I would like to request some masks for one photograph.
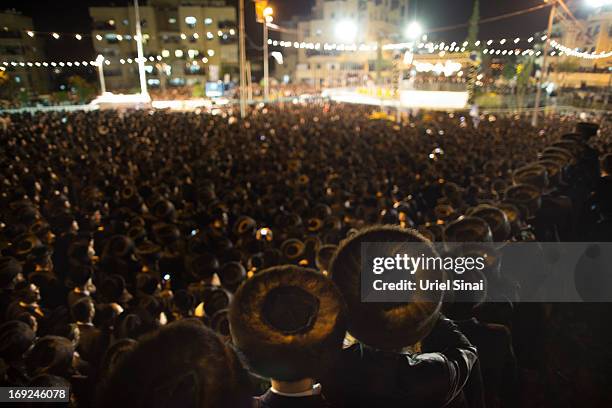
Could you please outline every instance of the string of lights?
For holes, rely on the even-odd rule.
[[[39,37],[44,37],[51,36],[54,40],[65,39],[75,39],[79,41],[83,40],[85,38],[94,38],[99,41],[106,39],[112,41],[136,41],[137,35],[109,33],[104,35],[100,34],[80,33],[42,32],[44,31],[24,30],[16,30],[18,31],[25,32],[30,38]],[[204,37],[209,40],[213,40],[215,38],[215,34],[211,31],[207,31],[201,34],[197,32],[188,34],[181,32],[178,36],[173,38],[173,40],[197,40]],[[218,30],[216,34],[217,37],[222,38],[225,36],[236,36],[237,32],[233,27],[228,30]],[[167,39],[169,36],[159,38],[148,34],[143,34],[143,40],[145,41],[153,39]],[[6,26],[5,31],[9,29]]]
[[[376,43],[364,44],[346,44],[330,42],[314,42],[283,41],[269,39],[267,44],[284,48],[306,49],[317,50],[323,48],[323,50],[352,51],[376,51],[378,45]],[[420,49],[425,48],[430,49],[434,51],[438,50],[464,52],[470,47],[470,41],[456,42],[457,41],[449,42],[441,41],[437,43],[427,42],[425,35],[421,42],[407,42],[386,44],[382,46],[384,50],[396,50],[407,49],[415,47]],[[530,44],[539,39],[542,42],[546,40],[546,36],[540,36],[536,34],[526,38],[517,37],[513,39],[504,38],[496,40],[491,39],[486,41],[480,40],[473,43],[472,46],[479,47],[485,44],[489,46],[495,43],[502,45],[507,44],[518,44],[521,42],[526,42]]]
[[[563,45],[554,40],[551,40],[550,45],[558,51],[560,55],[564,54],[569,56],[592,60],[609,58],[612,57],[612,51],[603,52],[597,53],[583,52],[576,48],[573,49],[569,47]]]
[[[49,67],[53,68],[58,67],[78,67],[99,66],[98,62],[94,60],[84,60],[78,61],[36,61],[32,62],[16,61],[4,61],[0,63],[0,66],[7,67]],[[116,61],[112,61],[105,58],[102,62],[106,65],[110,65],[111,63],[130,64],[137,63],[139,62],[138,58],[121,58]],[[155,62],[156,61],[162,61],[163,57],[160,55],[152,56],[145,58],[145,61]],[[205,56],[202,61],[207,63],[208,59]]]
[[[318,50],[322,49],[325,51],[346,51],[350,52],[363,51],[369,52],[376,51],[378,45],[374,43],[370,44],[354,44],[320,43],[289,41],[279,41],[271,39],[267,41],[269,45],[287,48]],[[386,44],[382,46],[383,50],[425,49],[431,54],[438,53],[441,57],[448,53],[463,53],[467,51],[470,43],[465,41],[459,45],[456,41],[451,43],[441,42],[436,44],[431,42],[426,43],[422,42],[416,43],[400,43]],[[557,55],[583,58],[590,59],[602,59],[612,57],[612,51],[603,51],[599,53],[588,53],[566,47],[551,39],[551,44],[556,50],[551,51],[548,55],[553,56]],[[504,45],[516,45],[523,41],[533,45],[543,42],[547,40],[547,36],[534,35],[524,39],[518,37],[512,40],[506,39],[482,41],[477,41],[473,43],[474,48],[484,46],[490,47],[495,44]],[[533,49],[507,49],[485,48],[482,52],[489,55],[499,55],[506,56],[519,55],[540,56],[543,52]]]
[[[84,38],[91,37],[99,41],[108,40],[121,42],[122,41],[136,41],[136,36],[111,33],[106,34],[72,33],[49,32],[29,30],[24,30],[29,37],[42,36],[50,36],[58,41],[61,38],[73,38],[80,41]],[[342,44],[331,42],[306,43],[289,41],[288,43],[292,44],[296,43],[300,45],[293,48],[314,48],[316,44],[328,44],[330,49],[342,49],[350,51],[356,44]],[[181,33],[173,39],[187,40],[191,41],[193,39],[197,40],[201,37],[205,37],[210,40],[214,39],[215,35],[212,31],[208,31],[201,35],[197,32],[189,34]],[[513,42],[516,44],[522,41],[532,42],[538,34],[534,34],[527,38],[504,38],[496,40],[492,39],[485,42],[489,45],[493,43],[498,42],[503,45],[507,42]],[[216,34],[219,38],[225,35],[235,36],[238,33],[232,28],[228,30],[218,30]],[[370,44],[365,48],[358,45],[356,50],[367,51],[376,50],[375,44]],[[143,40],[158,39],[157,37],[147,34],[143,34]],[[386,44],[387,49],[398,49],[396,44]],[[486,41],[476,41],[473,45],[477,47]],[[467,48],[470,42],[465,41],[463,46]],[[272,45],[273,40],[269,39],[268,44]],[[300,46],[302,44],[308,44],[308,46]],[[278,44],[284,41],[277,41]],[[410,43],[399,43],[402,44],[412,44]],[[441,44],[446,43],[442,40]]]
[[[269,39],[267,44],[286,48],[305,49],[331,51],[342,51],[349,52],[353,51],[368,52],[376,51],[377,43],[367,44],[342,44],[330,42],[321,43],[282,41]],[[384,50],[400,50],[413,48],[426,49],[431,53],[438,51],[453,52],[466,52],[471,44],[467,41],[462,42],[460,47],[457,42],[446,43],[442,41],[438,43],[427,42],[411,43],[395,43],[382,45]],[[136,36],[116,34],[108,34],[104,36],[100,34],[46,32],[30,30],[23,30],[29,37],[42,36],[50,36],[56,40],[63,38],[73,38],[80,41],[84,38],[92,37],[99,41],[107,40],[120,42],[125,41],[136,41]],[[603,59],[612,57],[612,51],[603,51],[599,53],[591,53],[569,48],[551,39],[551,46],[558,51],[549,55],[564,55],[586,59]],[[504,38],[496,40],[490,39],[486,41],[480,40],[473,43],[472,47],[479,47],[485,44],[489,47],[494,44],[499,43],[499,45],[512,44],[518,44],[525,41],[530,44],[546,40],[546,36],[539,36],[535,34],[526,38]],[[518,55],[514,49],[507,50],[485,49],[485,54],[500,55]],[[196,40],[200,39],[200,34],[196,32],[189,35],[181,32],[179,36],[180,40]],[[233,28],[226,31],[220,30],[216,33],[219,38],[225,35],[235,36],[237,31]],[[209,40],[216,38],[212,31],[208,31],[203,35]],[[532,52],[519,50],[525,55],[539,55],[537,51]],[[144,33],[143,40],[157,39]]]

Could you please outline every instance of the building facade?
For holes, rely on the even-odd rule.
[[[374,45],[394,41],[404,41],[403,34],[409,21],[409,0],[316,0],[309,19],[301,21],[297,24],[297,42],[319,44],[317,49],[299,48],[295,79],[299,82],[310,83],[316,87],[323,86],[348,86],[362,82],[367,78],[374,79],[377,60],[380,64],[380,56],[373,48],[369,51],[341,51],[324,46],[326,44],[359,45]]]
[[[239,67],[238,52],[238,34],[236,9],[222,0],[153,0],[139,7],[144,54],[147,59],[145,66],[148,86],[165,88],[171,86],[180,86],[222,80],[237,80]],[[92,39],[96,52],[112,62],[104,71],[108,91],[138,88],[138,65],[132,62],[137,56],[136,42],[134,38],[136,31],[134,6],[126,7],[90,7],[90,15],[93,21]]]
[[[583,52],[592,53],[599,53],[612,51],[612,6],[608,6],[601,8],[594,9],[586,17],[573,24],[564,23],[555,25],[555,33],[557,38],[563,45],[572,49],[576,48]],[[591,59],[557,56],[552,59],[563,67],[569,64],[563,64],[571,59],[577,62],[573,63],[582,70],[591,71],[602,71],[612,67],[612,58],[598,59]]]
[[[24,91],[31,91],[41,94],[48,92],[49,88],[49,74],[47,69],[34,68],[28,64],[40,63],[45,60],[44,46],[43,39],[34,35],[30,36],[28,32],[32,33],[33,27],[32,19],[13,10],[8,10],[0,13],[0,66],[7,80],[12,81],[17,88]]]

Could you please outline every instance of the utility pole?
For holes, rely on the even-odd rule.
[[[247,85],[246,83],[247,89],[247,98],[249,103],[252,103],[253,98],[252,89],[252,80],[251,65],[250,61],[247,61],[246,67],[247,71]]]
[[[141,95],[148,95],[147,89],[145,69],[145,61],[143,49],[143,40],[142,36],[140,19],[139,8],[138,0],[134,0],[135,15],[136,23],[135,21],[137,47],[138,63],[139,77],[140,81]]]
[[[537,126],[539,113],[538,112],[540,105],[542,93],[542,83],[545,75],[547,75],[548,69],[547,64],[548,54],[552,31],[556,8],[557,4],[557,0],[553,0],[549,17],[547,33],[547,37],[544,45],[542,65],[539,77],[537,83],[536,95],[532,120],[532,126]]]
[[[263,58],[264,80],[264,100],[266,103],[269,99],[269,66],[268,33],[267,20],[263,20]]]
[[[243,119],[246,115],[246,92],[245,88],[246,84],[246,60],[245,37],[244,3],[244,0],[239,0],[239,37],[240,59],[240,114]]]

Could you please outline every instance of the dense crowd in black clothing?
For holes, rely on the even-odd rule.
[[[431,304],[418,299],[404,304],[363,304],[359,302],[360,241],[609,241],[612,237],[612,139],[608,128],[582,123],[568,117],[548,117],[541,128],[532,128],[523,117],[483,115],[477,127],[466,113],[421,112],[402,125],[370,118],[370,108],[324,103],[313,105],[289,104],[254,108],[243,121],[230,110],[217,115],[140,110],[6,115],[0,134],[0,324],[0,381],[3,386],[66,386],[71,388],[71,405],[113,407],[371,406],[452,407],[543,407],[610,406],[610,331],[603,319],[609,315],[607,304],[522,304],[510,295],[506,303]]]

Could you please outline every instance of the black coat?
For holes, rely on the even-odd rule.
[[[462,391],[478,358],[476,349],[449,319],[441,318],[431,333],[422,343],[423,353],[408,353],[378,350],[359,343],[344,350],[338,364],[322,381],[327,398],[333,406],[350,407],[420,407],[435,408],[447,406],[467,406]]]
[[[481,322],[475,318],[455,322],[470,341],[478,347],[479,359],[484,384],[487,408],[518,406],[518,378],[517,363],[514,353],[511,334],[506,326]]]

